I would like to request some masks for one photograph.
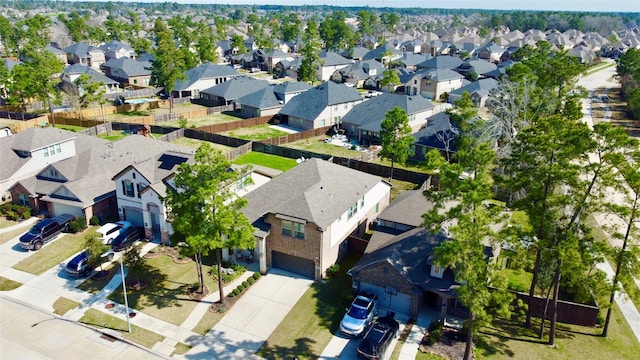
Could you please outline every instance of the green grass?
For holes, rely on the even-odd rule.
[[[181,342],[179,342],[175,345],[175,349],[171,356],[176,355],[182,355],[188,352],[191,348],[192,347],[188,345]]]
[[[602,70],[606,68],[611,67],[616,65],[615,63],[603,62],[602,63],[589,67],[586,72],[586,75],[589,75],[595,72]]]
[[[263,124],[261,125],[253,126],[220,133],[222,135],[238,138],[254,141],[257,141],[289,135],[284,131],[272,128],[269,128],[270,124]]]
[[[206,335],[223,317],[224,313],[215,312],[207,311],[203,317],[202,317],[198,323],[192,330],[193,331],[202,335]]]
[[[503,269],[498,271],[499,273],[504,275],[507,279],[507,289],[523,292],[527,292],[530,288],[533,275],[532,273],[521,270]]]
[[[140,276],[141,280],[147,283],[147,287],[141,290],[129,290],[127,294],[130,307],[142,311],[146,314],[179,326],[189,315],[199,302],[191,298],[188,290],[197,280],[197,272],[195,263],[178,264],[174,262],[167,256],[160,256],[152,259],[147,259],[148,270]],[[205,275],[205,284],[211,292],[217,291],[217,283],[212,277],[207,275],[211,267],[211,260],[205,260],[203,271]],[[119,287],[107,297],[112,301],[123,303],[122,287]],[[136,277],[128,275],[126,281],[128,285],[137,281]]]
[[[109,329],[121,332],[123,337],[131,341],[151,349],[157,342],[162,342],[166,337],[135,325],[131,325],[132,332],[128,334],[126,320],[118,318],[95,309],[89,309],[78,322],[97,327]]]
[[[221,151],[223,153],[227,153],[234,148],[232,147],[223,145],[196,139],[189,138],[183,137],[171,142],[174,144],[187,147],[194,149],[198,149],[201,145],[201,144],[206,143],[210,145],[213,149]],[[163,135],[153,135],[157,138]]]
[[[13,266],[14,269],[27,272],[35,275],[39,275],[57,265],[66,259],[79,252],[84,248],[85,236],[95,233],[97,226],[78,234],[66,234],[61,238],[50,243],[44,246],[39,250],[34,252],[28,257]]]
[[[0,291],[9,291],[17,288],[21,286],[23,284],[1,276],[0,276]]]
[[[416,355],[416,360],[445,360],[445,358],[441,357],[442,356],[427,353],[423,353],[419,351],[418,351]]]
[[[236,164],[242,165],[249,164],[253,164],[267,167],[283,171],[286,171],[296,166],[297,164],[295,159],[288,158],[274,155],[251,151],[237,158],[233,162]]]
[[[340,321],[344,314],[344,309],[352,299],[351,286],[351,277],[346,275],[346,271],[351,268],[357,259],[353,257],[348,257],[341,264],[341,270],[339,274],[323,283],[315,283],[309,288],[265,342],[256,354],[267,359],[317,359],[338,329]]]
[[[282,146],[317,153],[347,158],[355,158],[361,156],[361,152],[355,150],[351,150],[344,147],[323,142],[326,136],[317,137],[306,139],[282,145]]]
[[[392,179],[393,188],[391,189],[390,200],[392,201],[401,193],[408,190],[413,190],[417,189],[421,185],[419,185],[409,182]]]
[[[640,351],[640,345],[616,304],[609,329],[609,336],[605,338],[601,337],[601,329],[562,324],[558,324],[556,335],[556,347],[547,346],[548,328],[545,332],[545,338],[541,340],[537,338],[537,331],[539,327],[539,319],[534,319],[533,329],[525,329],[520,323],[502,322],[496,322],[480,332],[476,347],[476,359],[487,359],[496,360],[507,359],[532,360],[542,359],[549,360],[580,359],[636,359]]]
[[[62,316],[70,310],[75,308],[81,304],[77,302],[63,297],[60,297],[53,303],[54,313]]]
[[[26,232],[30,227],[29,225],[23,225],[25,226],[0,234],[0,244],[3,244],[12,239]]]
[[[74,132],[78,132],[86,129],[85,127],[72,125],[61,124],[57,124],[56,123],[55,128],[59,128],[65,130]]]
[[[106,131],[105,133],[98,134],[98,137],[107,140],[111,141],[115,141],[123,138],[127,136],[129,136],[122,131],[110,131],[108,135],[107,135]]]
[[[231,122],[235,121],[242,120],[242,118],[232,115],[232,113],[219,113],[215,114],[192,118],[187,120],[185,128],[194,128],[214,124]],[[157,125],[171,127],[181,127],[180,121],[177,119],[172,121],[164,122]]]
[[[77,288],[80,290],[92,293],[92,294],[96,294],[106,286],[112,278],[117,272],[113,264],[106,264],[101,268],[104,270],[111,270],[107,276],[97,280],[95,275],[81,283]]]
[[[2,229],[18,224],[18,222],[17,221],[9,220],[6,217],[2,216],[4,217],[0,217],[0,229]]]

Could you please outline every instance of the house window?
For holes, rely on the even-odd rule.
[[[338,105],[334,105],[333,110],[336,111],[338,110]]]
[[[414,79],[414,85],[417,84],[417,79]]]
[[[349,219],[355,215],[358,211],[358,201],[357,201],[349,208],[348,213],[348,219]]]
[[[433,277],[439,278],[442,279],[444,270],[443,268],[436,264],[432,264],[431,267],[430,275]]]
[[[375,212],[378,213],[379,211],[379,203],[377,203],[375,207]]]
[[[55,147],[56,153],[60,153],[61,151],[61,146],[60,144],[56,144]]]
[[[138,198],[141,198],[141,192],[148,186],[144,183],[137,183],[136,185],[138,194],[137,195]]]
[[[123,180],[122,182],[123,190],[124,195],[130,197],[135,197],[133,184],[131,181],[127,180]]]
[[[326,121],[325,119],[321,119],[320,121],[321,127],[327,126],[326,125]]]
[[[18,202],[19,204],[24,206],[29,205],[29,199],[28,195],[20,193],[18,196]]]
[[[282,220],[282,234],[287,236],[294,237],[300,239],[304,239],[304,224],[285,220]]]

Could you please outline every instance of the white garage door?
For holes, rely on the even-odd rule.
[[[406,315],[410,315],[411,303],[411,296],[408,294],[397,292],[392,296],[393,289],[387,289],[390,291],[386,291],[383,287],[362,282],[360,285],[360,291],[376,294],[378,298],[378,306],[385,309],[389,309],[397,313],[401,313]]]
[[[138,227],[144,227],[144,224],[143,215],[142,211],[124,208],[124,220],[130,221],[132,225]]]
[[[56,203],[52,203],[53,207],[53,214],[49,214],[52,216],[58,216],[64,214],[69,214],[73,215],[77,217],[84,216],[84,214],[82,210],[82,208],[78,207],[71,206],[69,205]]]

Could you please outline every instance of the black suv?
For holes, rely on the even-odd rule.
[[[395,313],[391,312],[384,317],[379,317],[368,330],[365,335],[364,338],[357,348],[357,354],[359,358],[375,360],[383,359],[386,349],[399,331],[399,323],[394,319]]]
[[[98,260],[98,264],[89,264],[89,258],[87,252],[83,251],[72,259],[66,266],[65,269],[68,274],[73,277],[85,277],[90,275],[94,267],[99,265],[103,263],[112,261],[114,257],[114,253],[110,250],[101,256]]]
[[[112,240],[111,245],[113,251],[118,252],[123,250],[129,247],[136,241],[143,239],[144,233],[142,229],[137,227],[129,227],[122,231],[117,237]]]

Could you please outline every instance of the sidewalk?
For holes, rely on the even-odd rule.
[[[627,321],[639,343],[640,341],[640,313],[631,300],[627,299],[620,291],[617,291],[615,295],[615,301],[619,307],[624,317]],[[598,269],[604,271],[607,275],[608,279],[613,279],[615,272],[608,262],[606,260],[605,262],[597,264]],[[622,286],[619,284],[620,288]]]

